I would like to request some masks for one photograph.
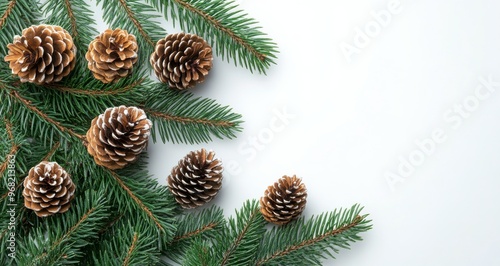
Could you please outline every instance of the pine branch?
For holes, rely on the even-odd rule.
[[[84,254],[81,253],[81,248],[90,244],[92,239],[96,238],[98,229],[102,226],[102,222],[109,215],[105,206],[105,191],[86,191],[74,200],[70,209],[63,217],[57,216],[46,219],[41,227],[37,228],[35,234],[31,234],[19,244],[19,256],[18,260],[20,265],[43,265],[72,264],[76,263],[75,259],[81,258]]]
[[[361,215],[362,207],[355,205],[349,209],[330,212],[314,217],[307,221],[302,218],[282,228],[274,228],[264,236],[257,252],[257,256],[253,265],[321,265],[321,259],[325,258],[325,254],[333,258],[331,251],[338,253],[340,248],[349,248],[349,243],[361,240],[360,233],[367,231],[371,228],[370,220],[365,219],[367,215]]]
[[[216,206],[212,206],[211,208],[205,209],[198,213],[192,213],[181,216],[178,219],[177,231],[172,241],[162,253],[165,256],[171,260],[178,263],[182,263],[188,249],[199,238],[203,240],[209,240],[215,237],[218,231],[222,230],[225,225],[225,220],[222,209]]]
[[[7,7],[3,13],[3,14],[0,19],[0,29],[2,28],[5,22],[11,13],[16,3],[16,0],[13,0],[9,2]]]
[[[266,69],[273,63],[276,57],[277,49],[277,45],[264,33],[260,31],[256,21],[245,14],[237,6],[233,1],[221,0],[206,1],[202,0],[147,0],[166,16],[164,17],[168,20],[170,16],[175,22],[178,22],[183,30],[189,32],[194,32],[203,37],[215,48],[216,54],[222,56],[223,59],[231,57],[236,65],[241,65],[247,68],[251,71],[256,70],[261,73],[265,73]]]
[[[44,86],[50,88],[60,91],[68,93],[75,94],[90,96],[103,96],[118,95],[122,95],[145,83],[146,79],[144,78],[139,78],[139,79],[130,84],[122,87],[118,87],[115,89],[109,89],[101,90],[81,88],[74,88],[59,84],[48,84]]]
[[[222,266],[227,265],[249,265],[254,256],[254,254],[260,244],[262,237],[266,231],[265,226],[266,223],[259,210],[259,204],[257,200],[254,200],[245,202],[245,203],[239,212],[236,212],[236,218],[229,218],[227,229],[221,234],[214,248],[217,252],[216,255],[218,263],[216,264]],[[221,250],[226,250],[222,253],[222,257],[217,255]]]
[[[163,142],[170,141],[177,143],[181,142],[190,143],[198,143],[211,141],[213,136],[220,138],[232,138],[236,137],[235,133],[241,130],[241,115],[230,112],[232,111],[229,107],[218,104],[213,100],[208,99],[196,98],[190,93],[179,92],[171,90],[162,90],[163,86],[158,84],[152,91],[143,107],[157,129]],[[156,132],[152,131],[153,140],[156,141]]]
[[[20,103],[21,103],[23,107],[27,109],[32,113],[38,118],[42,120],[47,124],[48,124],[63,134],[66,134],[84,141],[86,140],[85,136],[75,132],[74,130],[69,127],[63,125],[47,114],[43,112],[34,105],[33,102],[21,96],[17,91],[13,90],[10,93],[11,96]]]
[[[101,265],[105,266],[122,265],[154,265],[158,263],[160,254],[157,248],[158,237],[156,232],[149,227],[135,221],[131,217],[127,220],[122,220],[115,225],[107,232],[105,237],[101,241],[100,249],[95,249],[91,257],[93,261],[87,263],[90,265]],[[131,222],[135,223],[132,226]]]

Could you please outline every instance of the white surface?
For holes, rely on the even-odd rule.
[[[335,260],[329,260],[323,265],[500,265],[500,232],[497,227],[500,216],[500,165],[497,161],[500,157],[500,86],[475,104],[472,97],[482,78],[500,82],[500,15],[500,2],[492,0],[473,1],[451,0],[401,0],[401,9],[370,43],[348,62],[340,47],[342,43],[353,45],[357,27],[363,29],[375,20],[370,13],[386,10],[390,0],[323,1],[241,0],[241,5],[279,45],[280,53],[276,65],[271,67],[267,76],[254,74],[218,59],[205,84],[194,90],[197,95],[212,98],[242,114],[245,121],[243,132],[234,140],[218,140],[208,144],[192,145],[158,143],[149,146],[150,168],[163,185],[172,167],[188,152],[203,147],[214,150],[226,165],[238,165],[240,172],[226,169],[223,189],[214,203],[223,207],[226,215],[231,215],[247,199],[260,197],[265,189],[283,175],[295,174],[303,178],[309,193],[306,217],[360,202],[373,220],[374,229],[362,235],[365,241],[354,244],[351,251],[342,250]],[[402,183],[396,183],[392,191],[384,176],[389,172],[398,173],[399,157],[406,158],[413,154],[418,164],[418,147],[414,142],[433,137],[435,130],[441,133],[438,144]],[[267,138],[270,131],[269,123],[278,118],[273,112],[284,108],[293,116],[284,127],[274,127],[273,138]],[[462,120],[453,110],[454,106],[465,101],[475,110]],[[250,154],[251,139],[260,134],[265,140],[253,158]]]

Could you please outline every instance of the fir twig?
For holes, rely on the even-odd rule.
[[[13,1],[10,1],[5,11],[0,19],[0,29],[2,28],[5,22],[11,13],[16,3],[16,0],[11,0]]]
[[[138,239],[138,235],[135,231],[133,237],[132,242],[125,258],[122,264],[124,266],[128,266],[129,264],[130,259],[136,247]]]
[[[289,265],[290,263],[307,266],[312,265],[321,265],[321,259],[325,258],[324,253],[334,258],[330,251],[338,252],[340,248],[349,248],[349,243],[356,241],[361,240],[360,233],[371,229],[371,221],[366,219],[367,215],[360,215],[362,209],[359,205],[355,205],[349,209],[342,210],[325,213],[307,220],[301,218],[284,227],[276,227],[265,234],[262,240],[262,244],[258,250],[254,265]]]
[[[165,90],[164,86],[159,84],[147,98],[145,105],[143,107],[158,131],[163,142],[169,141],[178,142],[196,143],[212,141],[212,136],[219,138],[234,138],[236,133],[241,130],[241,115],[232,112],[229,107],[219,105],[215,101],[210,99],[194,98],[192,94],[170,90]],[[152,131],[153,140],[156,141],[156,132]]]
[[[60,131],[66,133],[83,141],[86,141],[86,137],[83,135],[77,133],[71,129],[62,125],[57,121],[51,118],[46,114],[39,109],[32,105],[30,101],[22,97],[17,91],[13,90],[12,90],[10,94],[12,96],[18,100],[21,103],[28,109],[39,117],[46,121],[49,124],[55,127]]]
[[[260,31],[256,21],[245,14],[237,6],[233,1],[223,0],[202,1],[200,0],[147,0],[153,5],[161,12],[162,12],[167,20],[171,17],[175,22],[179,22],[180,26],[184,31],[197,33],[199,35],[204,37],[215,49],[216,54],[229,61],[231,57],[236,65],[241,65],[252,71],[256,70],[261,73],[265,73],[266,69],[273,63],[277,52],[277,45],[264,33]]]
[[[59,91],[74,94],[86,95],[93,96],[101,96],[120,95],[126,93],[135,88],[143,84],[147,80],[144,78],[139,78],[139,79],[130,84],[116,89],[109,90],[93,90],[82,88],[77,88],[69,87],[65,85],[57,84],[48,84],[44,86],[55,89]]]
[[[50,160],[50,159],[54,154],[60,146],[61,145],[60,142],[56,142],[46,156],[41,159],[41,161],[46,161]]]
[[[64,5],[66,9],[68,16],[68,17],[70,21],[72,37],[76,39],[80,38],[79,37],[79,34],[76,20],[72,7],[70,0],[64,0]]]
[[[147,43],[154,47],[155,45],[151,38],[146,32],[141,24],[137,19],[134,13],[128,5],[126,1],[127,0],[119,0],[119,2],[125,11],[127,15],[139,32],[141,36],[145,39]]]
[[[160,232],[164,232],[164,228],[163,227],[155,216],[148,207],[147,208],[144,204],[132,191],[114,171],[110,171],[111,174],[116,181],[122,189],[126,191],[126,192],[133,200],[146,215],[153,221],[157,228]]]

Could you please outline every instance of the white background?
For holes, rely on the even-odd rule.
[[[492,0],[473,1],[457,0],[401,0],[399,12],[391,14],[391,21],[376,34],[376,21],[372,14],[387,11],[390,0],[321,1],[241,0],[240,4],[279,45],[279,58],[266,75],[257,75],[216,58],[207,82],[193,90],[196,95],[212,98],[242,114],[244,130],[233,140],[217,140],[211,143],[195,145],[157,143],[149,146],[150,169],[163,185],[172,167],[190,151],[204,147],[215,151],[226,166],[223,188],[214,203],[223,207],[228,217],[247,199],[260,198],[266,188],[283,175],[299,175],[307,186],[309,197],[304,215],[309,216],[360,202],[373,221],[373,230],[363,234],[364,241],[354,244],[351,250],[342,250],[335,260],[326,260],[324,265],[500,265],[500,233],[498,229],[500,193],[500,85],[488,95],[485,87],[478,89],[481,99],[475,94],[481,79],[500,82],[500,15],[500,2]],[[357,28],[366,33],[367,25],[372,36],[348,59],[342,51],[341,44],[356,47]],[[435,130],[441,135],[434,148],[429,143],[426,155],[416,143],[433,137]],[[402,160],[409,162],[411,155],[413,164],[403,177],[398,168]],[[385,177],[389,172],[399,175],[404,182],[395,182],[391,188]],[[276,110],[285,110],[292,116],[287,121],[277,120]],[[465,112],[462,116],[454,109],[457,104],[466,106]],[[258,147],[251,146],[252,137],[259,141]],[[275,119],[279,128],[269,126]],[[169,23],[164,23],[170,32],[174,32]]]

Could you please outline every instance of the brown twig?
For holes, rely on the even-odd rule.
[[[127,193],[139,206],[154,222],[155,224],[159,229],[159,230],[163,232],[164,230],[162,226],[155,216],[153,214],[149,208],[145,206],[143,202],[132,192],[114,171],[110,171],[110,172],[113,177],[118,183]]]
[[[120,3],[125,10],[128,16],[144,39],[153,47],[155,47],[155,44],[151,39],[135,16],[135,15],[128,5],[127,6],[126,0],[119,0]]]
[[[248,219],[249,221],[244,227],[242,231],[239,234],[234,242],[231,246],[225,253],[223,257],[223,259],[220,265],[223,266],[227,263],[231,254],[240,244],[240,243],[245,235],[249,229],[251,222],[255,216],[259,213],[259,209],[255,209]]]
[[[67,231],[63,236],[58,239],[49,247],[48,251],[43,253],[35,258],[32,262],[32,264],[36,264],[37,261],[39,261],[48,255],[48,253],[55,249],[60,243],[71,235],[80,225],[82,223],[88,218],[90,214],[92,214],[95,210],[95,208],[92,208],[86,212],[78,222]]]
[[[16,0],[12,0],[7,7],[7,8],[4,13],[0,19],[0,29],[2,28],[5,22],[12,11],[16,3]]]
[[[76,19],[73,12],[70,1],[69,0],[65,0],[64,3],[67,10],[68,16],[70,20],[71,23],[72,37],[75,39],[79,38]]]
[[[30,110],[38,115],[42,118],[49,123],[53,125],[61,131],[69,134],[85,142],[86,141],[86,137],[77,133],[71,129],[66,127],[62,125],[58,122],[51,118],[40,110],[31,104],[31,102],[22,97],[19,93],[13,90],[12,90],[10,94],[16,98]]]
[[[339,228],[333,230],[325,233],[316,237],[304,241],[295,245],[293,245],[284,250],[279,251],[264,259],[257,262],[256,266],[265,264],[267,262],[278,257],[284,256],[291,252],[295,251],[304,247],[312,245],[321,241],[327,238],[327,237],[331,237],[342,233],[346,231],[359,224],[363,219],[361,216],[357,216],[352,222]]]
[[[216,28],[221,31],[225,33],[232,39],[237,43],[241,45],[250,52],[257,57],[260,61],[264,61],[266,59],[266,55],[259,52],[247,42],[230,29],[225,27],[222,23],[206,13],[199,9],[198,9],[185,1],[181,0],[172,0],[179,5],[188,10],[202,17]]]
[[[44,86],[47,87],[55,89],[64,92],[75,94],[90,95],[95,96],[114,95],[124,93],[129,91],[137,86],[141,84],[145,81],[145,77],[133,82],[133,83],[119,89],[115,90],[89,90],[66,87],[62,85],[58,84],[48,84]]]
[[[122,265],[124,266],[128,266],[129,265],[129,261],[133,251],[134,251],[138,240],[138,236],[137,232],[134,232],[134,234],[133,238],[132,243],[129,249]]]
[[[161,118],[167,120],[169,120],[186,124],[191,123],[204,124],[204,125],[220,127],[231,127],[235,124],[227,121],[217,121],[206,119],[199,119],[191,118],[187,117],[175,116],[160,112],[151,110],[146,108],[144,108],[145,112],[153,116]]]
[[[43,157],[41,161],[48,161],[60,146],[60,142],[56,142],[54,145],[45,157]]]
[[[210,223],[194,231],[189,232],[183,235],[175,237],[172,242],[175,242],[183,240],[200,234],[213,229],[219,224],[217,223]]]

